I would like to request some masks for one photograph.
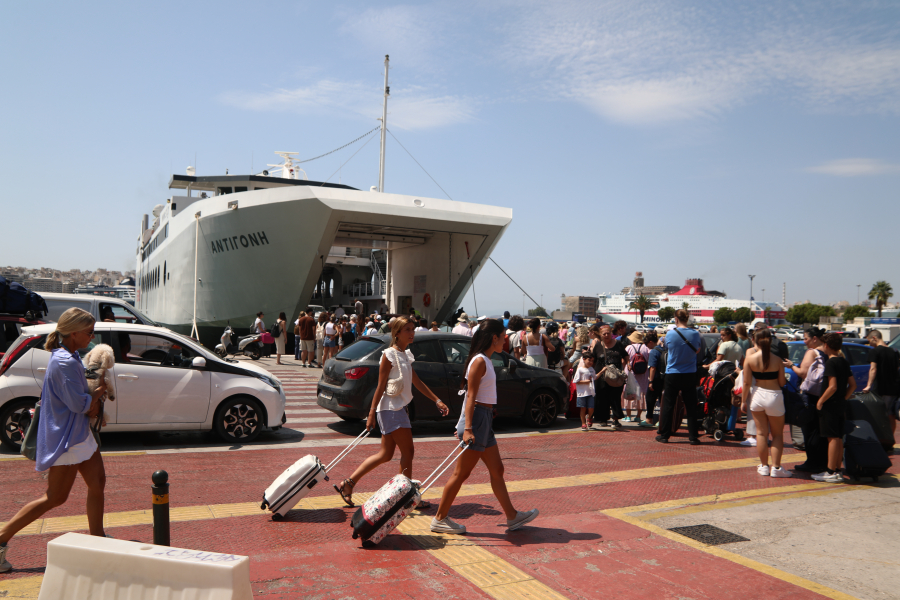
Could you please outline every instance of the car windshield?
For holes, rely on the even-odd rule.
[[[166,334],[177,338],[192,350],[200,354],[206,358],[216,360],[220,362],[223,362],[221,358],[208,350],[192,338],[183,335],[173,331],[165,329]],[[133,332],[143,334],[146,332]]]
[[[789,354],[789,359],[792,363],[796,365],[800,365],[807,349],[805,343],[787,343]]]
[[[345,360],[349,361],[358,360],[367,356],[379,349],[384,348],[384,344],[380,341],[369,338],[363,338],[346,347],[336,355],[337,359]]]

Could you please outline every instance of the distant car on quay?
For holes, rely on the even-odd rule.
[[[368,415],[378,380],[379,362],[390,341],[390,336],[364,336],[338,353],[335,358],[327,361],[317,387],[317,404],[347,421],[359,421]],[[497,378],[497,416],[521,417],[533,428],[552,426],[565,410],[569,397],[568,384],[559,372],[530,366],[506,353],[499,353],[491,357]],[[458,394],[472,338],[451,333],[433,332],[419,332],[409,348],[415,359],[412,370],[450,408],[450,415],[442,419],[455,423],[461,413],[464,396]],[[442,420],[434,403],[414,388],[410,412],[410,420]]]

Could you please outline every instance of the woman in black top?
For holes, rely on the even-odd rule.
[[[592,341],[591,352],[595,359],[594,367],[599,376],[599,388],[597,392],[597,407],[594,414],[599,422],[607,422],[612,415],[612,428],[617,429],[621,427],[619,421],[623,414],[621,403],[625,380],[624,376],[620,378],[618,385],[610,385],[606,376],[611,366],[617,369],[624,375],[624,370],[627,363],[627,352],[623,344],[613,336],[612,329],[608,324],[600,325],[595,324],[591,327]]]

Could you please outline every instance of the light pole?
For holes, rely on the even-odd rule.
[[[860,290],[861,284],[857,284],[858,291],[857,304],[858,306],[860,303]]]
[[[752,303],[753,298],[752,292],[753,288],[753,279],[757,276],[755,275],[747,275],[750,279],[750,299]],[[752,309],[752,304],[751,305],[751,311]]]
[[[762,301],[765,302],[765,288],[762,288]]]

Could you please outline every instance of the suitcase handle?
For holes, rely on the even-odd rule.
[[[370,431],[371,430],[365,429],[362,433],[333,459],[325,468],[326,473],[330,471],[334,467],[345,457],[364,439],[369,435]]]
[[[461,455],[469,446],[472,442],[467,443],[461,442],[453,449],[448,457],[427,477],[419,484],[419,493],[424,494]],[[458,454],[454,454],[458,448],[462,448]],[[446,467],[444,465],[449,462]]]

